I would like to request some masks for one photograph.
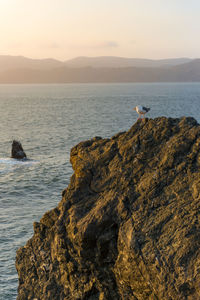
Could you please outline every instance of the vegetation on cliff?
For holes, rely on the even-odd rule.
[[[192,118],[175,119],[162,117],[154,119],[145,119],[134,124],[130,130],[116,135],[110,139],[104,139],[97,137],[79,144],[71,150],[71,161],[74,173],[67,189],[63,191],[63,197],[57,208],[46,213],[38,223],[34,222],[34,234],[24,247],[20,248],[17,252],[16,265],[19,277],[18,300],[37,299],[86,299],[90,300],[95,299],[103,300],[110,299],[167,299],[200,299],[200,200],[200,125]]]

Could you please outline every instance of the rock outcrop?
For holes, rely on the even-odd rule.
[[[16,265],[19,277],[18,300],[36,299],[40,300],[47,299],[80,299],[91,300],[122,299],[126,300],[137,299],[158,299],[167,300],[200,299],[200,125],[192,118],[175,119],[162,117],[161,118],[140,120],[127,132],[117,134],[110,139],[104,139],[97,137],[79,144],[71,150],[71,161],[74,173],[67,189],[63,191],[62,199],[57,208],[47,212],[38,223],[34,222],[34,234],[24,247],[20,248],[17,252]]]
[[[26,157],[26,153],[25,153],[21,144],[19,141],[13,140],[12,145],[11,154],[11,158],[20,159],[25,159]]]

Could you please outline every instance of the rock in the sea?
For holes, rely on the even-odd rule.
[[[37,299],[73,299],[95,300],[120,299],[128,300],[135,299],[158,299],[167,300],[200,299],[200,125],[192,118],[186,118],[176,119],[161,117],[137,122],[128,132],[120,133],[109,139],[94,138],[88,141],[82,142],[71,150],[71,161],[74,173],[67,189],[63,191],[63,197],[57,208],[45,213],[40,222],[34,222],[34,234],[24,247],[20,248],[17,252],[16,265],[19,277],[18,300]]]
[[[19,141],[13,140],[12,145],[11,154],[11,158],[19,159],[23,159],[26,158],[26,153],[25,153],[21,144]]]

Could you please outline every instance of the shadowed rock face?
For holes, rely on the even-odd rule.
[[[11,157],[17,159],[22,159],[26,158],[26,154],[23,149],[21,143],[15,140],[13,140],[12,144]]]
[[[34,235],[27,243],[25,247],[20,248],[17,252],[16,265],[19,277],[18,300],[33,299],[111,299],[164,299],[200,299],[200,178],[200,127],[193,118],[170,119],[162,117],[155,119],[146,119],[138,122],[127,132],[118,134],[110,139],[94,138],[88,141],[80,143],[71,150],[71,161],[74,173],[67,189],[63,191],[63,197],[57,208],[46,213],[39,222],[34,222]]]

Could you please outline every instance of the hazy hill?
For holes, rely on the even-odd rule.
[[[63,67],[77,68],[88,67],[101,68],[99,67],[108,68],[131,67],[165,67],[177,65],[188,62],[193,61],[188,58],[180,58],[170,59],[156,60],[144,59],[132,58],[114,57],[110,56],[94,57],[78,57],[64,62],[50,58],[46,59],[32,59],[21,56],[12,56],[0,55],[0,71],[4,71],[14,69],[32,69],[49,70],[54,68]]]
[[[5,57],[0,56],[0,83],[87,83],[91,82],[95,83],[130,82],[193,82],[195,81],[200,82],[200,59],[190,60],[192,59],[187,59],[161,60],[164,66],[150,67],[126,66],[128,67],[117,67],[117,61],[119,62],[118,58],[113,58],[113,60],[106,58],[99,59],[102,63],[101,67],[87,66],[89,67],[79,66],[77,61],[77,67],[71,65],[70,67],[65,63],[53,59],[37,60],[33,60],[22,57]],[[103,60],[108,62],[107,67],[103,67]],[[188,62],[180,64],[182,60],[189,60]],[[116,61],[115,67],[111,67],[111,60],[114,66],[114,61]],[[150,62],[158,63],[158,61],[144,60]],[[122,58],[121,58],[123,62],[127,60]],[[79,59],[78,58],[74,60],[74,62]],[[169,65],[173,63],[177,65]]]
[[[89,67],[100,68],[105,67],[103,68],[112,67],[161,67],[172,66],[182,64],[188,62],[192,61],[191,60],[190,58],[184,58],[166,59],[156,60],[137,58],[129,58],[117,57],[107,56],[103,56],[101,57],[79,57],[69,60],[65,62],[65,65],[69,67]]]
[[[196,60],[192,60],[191,62],[180,65],[175,66],[172,68],[171,69],[172,72],[175,73],[178,78],[182,81],[189,81],[187,80],[194,81],[200,81],[200,59],[194,59]]]
[[[188,71],[185,65],[178,67],[173,67],[168,69],[164,68],[138,68],[134,67],[124,68],[93,68],[89,67],[83,68],[69,68],[65,67],[48,70],[18,69],[14,70],[10,70],[0,73],[0,83],[103,83],[126,82],[183,82],[200,81],[200,66],[194,65],[194,70],[189,64],[189,69]]]
[[[22,69],[26,68],[31,69],[41,69],[48,70],[53,68],[60,67],[63,63],[57,60],[49,58],[50,59],[32,59],[21,56],[14,56],[0,55],[0,72],[8,70],[18,69]]]

